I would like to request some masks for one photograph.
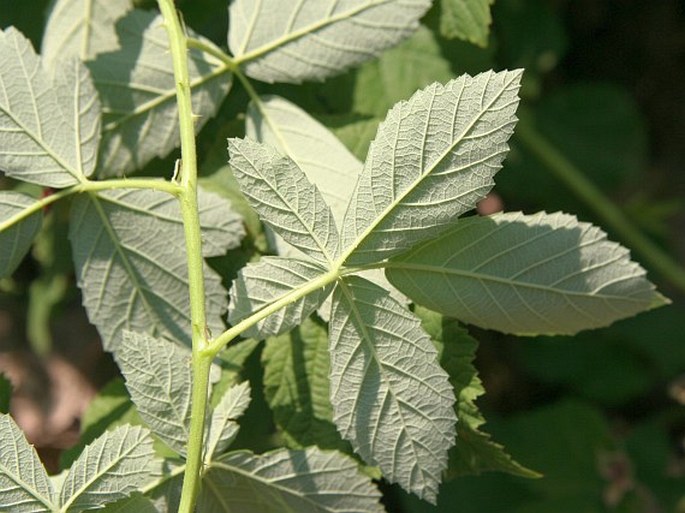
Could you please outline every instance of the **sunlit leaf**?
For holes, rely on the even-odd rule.
[[[187,270],[182,222],[179,206],[174,197],[153,190],[117,190],[76,197],[71,214],[70,234],[79,285],[83,292],[83,300],[90,319],[98,328],[106,349],[110,350],[119,343],[124,329],[186,343],[190,342],[191,332]],[[216,254],[221,246],[225,246],[224,251],[237,245],[244,231],[239,219],[225,202],[202,192],[199,202],[209,209],[202,216],[211,222],[223,214],[227,223],[222,226],[213,225],[205,238],[212,238],[212,244],[204,244],[211,255]],[[209,328],[214,332],[220,332],[225,328],[222,320],[226,307],[226,293],[217,274],[207,266],[205,270],[207,311]],[[225,231],[224,235],[217,236],[215,230]]]
[[[244,267],[234,282],[231,289],[231,307],[229,311],[229,322],[234,325],[265,306],[288,295],[297,287],[303,285],[324,273],[325,269],[314,262],[290,258],[272,257],[265,257],[256,263],[251,263]],[[261,338],[278,335],[298,325],[322,304],[331,291],[331,285],[314,290],[303,298],[280,309],[244,332],[246,336]]]
[[[171,342],[132,332],[124,332],[121,344],[117,346],[114,356],[126,380],[126,386],[141,417],[154,433],[179,454],[184,455],[189,437],[191,385],[192,381],[189,354],[177,345]]]
[[[74,512],[101,507],[109,503],[125,498],[151,480],[151,475],[155,466],[154,452],[149,431],[139,426],[125,426],[107,432],[90,445],[86,447],[81,455],[73,464],[65,480],[60,494],[61,504],[65,511]]]
[[[115,50],[119,48],[119,44],[114,24],[133,8],[132,0],[52,0],[45,29],[42,40],[41,51],[43,62],[53,68],[67,57],[78,57],[81,61],[92,60],[97,54]]]
[[[357,463],[350,458],[333,451],[325,452],[313,447],[303,451],[280,450],[262,455],[254,455],[248,452],[230,453],[211,463],[208,471],[204,474],[198,510],[204,513],[325,513],[382,513],[384,510],[378,501],[381,496],[370,479],[359,474]]]
[[[0,133],[2,137],[0,148],[0,166],[7,175],[26,181],[52,187],[64,187],[82,182],[94,172],[100,136],[100,103],[87,68],[76,58],[65,60],[53,76],[46,71],[28,39],[15,29],[11,27],[0,33]]]
[[[34,448],[28,444],[24,435],[9,415],[0,413],[0,510],[21,513],[38,513],[55,511],[53,500],[54,492],[46,471],[40,461]]]
[[[12,274],[28,251],[34,239],[40,228],[42,220],[42,212],[39,211],[0,232],[0,271],[0,278],[6,277]],[[33,204],[35,200],[27,195],[11,191],[0,191],[0,226]]]
[[[397,103],[379,128],[377,137],[371,145],[367,159],[342,226],[343,253],[348,264],[375,262],[432,237],[447,227],[459,215],[474,208],[476,204],[494,185],[493,178],[508,150],[507,141],[513,131],[521,71],[495,73],[489,72],[472,77],[464,75],[444,85],[436,84],[416,93],[409,101]]]
[[[229,47],[239,62],[245,62],[246,73],[251,77],[268,82],[286,82],[297,83],[307,80],[321,80],[344,71],[374,57],[404,39],[417,28],[419,19],[431,5],[430,0],[349,0],[345,2],[323,2],[319,0],[235,0],[230,4],[229,11],[230,20]]]
[[[224,394],[222,398],[213,410],[209,423],[205,446],[206,461],[210,461],[214,456],[218,456],[228,448],[238,434],[239,426],[236,421],[246,410],[250,402],[250,389],[249,382],[245,381],[228,389]]]
[[[414,301],[431,309],[484,328],[519,334],[573,334],[580,330],[606,326],[617,320],[663,304],[667,302],[645,277],[645,270],[630,260],[628,249],[607,240],[605,233],[590,224],[578,222],[574,216],[558,213],[527,216],[520,213],[508,213],[485,217],[473,217],[461,220],[447,233],[391,260],[386,273],[391,282]]]
[[[481,46],[487,46],[490,26],[492,22],[490,6],[495,0],[441,0],[441,5],[440,32],[444,37],[451,38],[460,38]]]
[[[97,55],[96,59],[88,63],[103,105],[103,138],[98,167],[98,176],[122,175],[141,168],[154,157],[164,157],[180,144],[175,82],[167,33],[161,16],[151,12],[134,10],[117,22],[116,28],[120,45],[119,49]],[[195,128],[199,131],[206,121],[216,113],[231,85],[231,76],[225,66],[215,57],[196,49],[190,49],[188,62],[193,99],[193,112],[196,116]],[[205,45],[213,46],[211,42],[189,32],[191,36],[200,38]]]
[[[362,278],[353,276],[339,283],[334,292],[330,321],[331,399],[334,409],[334,421],[343,437],[351,441],[354,448],[368,464],[379,466],[387,479],[431,502],[435,502],[442,471],[447,467],[447,451],[454,443],[456,417],[453,410],[455,399],[447,375],[438,364],[437,352],[415,316],[390,296],[387,291]]]

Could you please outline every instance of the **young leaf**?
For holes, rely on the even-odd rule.
[[[278,96],[262,96],[258,103],[253,102],[249,104],[246,116],[246,136],[275,147],[284,155],[289,156],[320,191],[324,199],[329,206],[338,225],[342,222],[343,217],[356,183],[362,164],[329,130],[296,105]]]
[[[83,453],[72,466],[64,482],[60,495],[60,499],[63,511],[75,513],[87,509],[95,509],[124,498],[151,481],[151,475],[155,466],[154,452],[149,431],[141,427],[122,426],[113,431],[109,431],[85,448]]]
[[[242,269],[230,288],[231,306],[229,313],[229,322],[234,325],[266,305],[286,296],[299,286],[304,285],[327,271],[315,262],[290,258],[272,257],[265,257],[256,263],[250,263]],[[332,285],[318,288],[303,298],[277,311],[244,332],[245,336],[259,338],[278,335],[298,325],[320,306],[330,293]]]
[[[189,343],[191,336],[185,247],[180,212],[176,199],[166,194],[150,190],[118,190],[77,197],[71,212],[70,235],[79,286],[83,292],[83,300],[91,321],[97,326],[107,350],[113,349],[119,342],[123,330],[135,331]],[[218,253],[220,245],[230,244],[224,250],[235,247],[244,232],[241,223],[225,202],[202,192],[199,204],[214,205],[204,213],[203,219],[213,220],[220,216],[232,221],[222,226],[214,226],[212,230],[226,231],[225,236],[212,235],[213,244],[204,245],[211,256]],[[226,307],[226,295],[219,276],[207,266],[205,270],[208,322],[211,330],[219,332],[225,328],[222,320]]]
[[[343,437],[351,441],[354,448],[367,463],[379,466],[387,479],[431,502],[435,502],[442,471],[447,467],[447,451],[454,443],[456,417],[453,410],[455,399],[447,375],[437,363],[437,352],[415,316],[390,296],[389,292],[360,277],[350,276],[338,284],[334,292],[330,319],[331,399],[334,409],[334,421]]]
[[[310,319],[306,319],[300,326],[281,336],[268,339],[262,354],[264,369],[264,394],[287,445],[293,448],[300,448],[315,445],[323,449],[336,449],[347,452],[351,451],[348,444],[342,441],[333,422],[333,411],[330,401],[329,381],[328,377],[330,366],[328,351],[328,334],[325,327]]]
[[[445,37],[463,39],[482,47],[487,46],[490,27],[492,22],[490,6],[495,0],[441,0],[440,32]]]
[[[114,24],[133,8],[132,0],[54,0],[50,8],[45,29],[42,40],[41,51],[42,60],[45,64],[54,69],[58,63],[68,57],[76,57],[83,61],[92,60],[98,54],[119,49],[119,44]]]
[[[459,421],[456,426],[457,435],[455,444],[449,451],[449,464],[446,474],[447,478],[477,474],[488,471],[496,471],[505,472],[524,477],[539,477],[539,475],[514,461],[501,445],[492,441],[489,434],[478,430],[486,422],[474,401],[485,392],[473,363],[478,343],[456,320],[445,318],[441,315],[418,306],[414,311],[421,320],[422,326],[430,336],[440,352],[440,364],[450,375],[450,382],[454,387],[457,400],[455,408]]]
[[[192,379],[188,353],[174,343],[145,335],[131,332],[124,332],[122,343],[117,347],[114,356],[126,380],[126,386],[141,417],[157,436],[178,453],[184,456],[189,437],[190,402]]]
[[[42,465],[34,448],[28,444],[24,435],[9,415],[0,413],[0,511],[11,511],[19,513],[38,513],[55,511],[56,507],[53,502],[54,492],[46,471]]]
[[[499,169],[508,149],[507,140],[513,131],[521,71],[495,73],[489,72],[472,77],[464,75],[444,85],[436,84],[416,93],[410,100],[396,105],[382,124],[373,143],[342,226],[342,241],[347,264],[357,264],[375,262],[432,237],[447,227],[459,215],[471,209],[493,186],[492,178]]]
[[[666,303],[666,299],[656,292],[640,266],[630,260],[628,250],[606,239],[606,234],[590,224],[578,222],[574,216],[558,213],[527,216],[517,212],[483,217],[472,217],[459,221],[454,229],[391,260],[386,271],[389,281],[418,304],[484,328],[523,335],[542,334],[573,334],[580,330],[606,326],[617,320]]]
[[[134,10],[116,23],[121,48],[114,51],[100,54],[88,64],[103,104],[103,138],[98,169],[98,176],[110,176],[126,174],[141,168],[154,157],[163,157],[179,145],[179,127],[175,94],[176,89],[167,34],[161,16],[146,11]],[[198,117],[195,126],[198,131],[209,118],[215,115],[231,85],[231,78],[226,67],[215,57],[196,49],[190,49],[188,62],[193,99],[193,112]],[[189,35],[202,39],[204,44],[213,46],[211,42],[196,36],[189,29]]]
[[[244,194],[259,213],[264,221],[289,243],[311,257],[326,262],[332,262],[338,243],[338,231],[330,208],[326,203],[317,187],[310,182],[305,174],[290,157],[279,155],[273,148],[245,139],[229,139],[228,146],[230,157],[230,164]]]
[[[9,228],[0,231],[0,268],[0,279],[12,274],[30,248],[33,241],[40,228],[42,221],[42,212],[38,211]],[[0,225],[33,204],[35,200],[29,196],[21,193],[10,191],[0,191]]]
[[[83,182],[94,171],[100,137],[100,104],[89,73],[83,64],[75,58],[64,61],[54,77],[45,71],[30,42],[17,30],[11,27],[0,33],[0,131],[3,135],[3,142],[0,148],[0,166],[7,175],[29,182],[52,187],[64,187]]]
[[[203,484],[197,510],[206,513],[323,513],[380,513],[384,511],[379,502],[380,495],[369,479],[359,474],[354,460],[339,453],[331,451],[324,452],[315,447],[302,451],[280,450],[262,455],[254,455],[246,451],[230,453],[213,462],[203,477]]]
[[[238,434],[239,426],[236,421],[246,410],[250,402],[250,389],[249,382],[245,381],[228,389],[220,401],[214,409],[209,423],[205,446],[206,460],[208,464],[214,456],[218,456],[228,448]]]
[[[417,28],[419,19],[431,5],[430,0],[349,0],[345,2],[323,2],[319,0],[234,0],[229,7],[230,27],[228,44],[231,51],[240,62],[245,62],[246,73],[251,77],[268,82],[282,82],[299,83],[306,80],[321,80],[344,71],[374,57],[407,37]]]

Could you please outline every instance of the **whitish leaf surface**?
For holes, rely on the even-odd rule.
[[[76,57],[83,61],[94,59],[97,54],[115,50],[119,48],[118,38],[115,29],[115,23],[134,7],[131,0],[54,0],[51,6],[42,40],[41,53],[43,62],[53,68],[61,61],[68,57]]]
[[[224,394],[222,398],[214,409],[209,423],[208,432],[205,444],[206,462],[210,461],[212,457],[217,456],[226,450],[237,436],[239,430],[239,426],[236,420],[243,414],[249,405],[250,401],[250,389],[249,382],[245,381],[228,389]]]
[[[313,447],[303,451],[280,450],[262,455],[254,455],[245,451],[227,454],[213,463],[203,477],[202,488],[198,509],[204,513],[332,513],[381,513],[385,511],[379,503],[380,494],[369,478],[358,474],[358,464],[350,458],[333,451],[323,451]]]
[[[10,511],[20,513],[36,513],[54,511],[53,498],[54,493],[46,471],[40,461],[34,448],[28,444],[24,435],[9,415],[0,413],[0,511]]]
[[[123,329],[188,343],[191,337],[187,271],[181,214],[176,200],[167,194],[149,190],[118,190],[77,197],[71,212],[70,235],[78,281],[90,320],[97,326],[107,350],[113,349],[120,341]],[[205,246],[211,255],[216,254],[221,245],[231,244],[225,250],[238,244],[243,228],[239,220],[224,203],[203,193],[200,200],[204,212],[203,219],[211,220],[224,214],[226,219],[233,219],[230,223],[212,227],[205,238],[214,242]],[[209,328],[218,333],[224,329],[222,319],[226,306],[226,293],[218,274],[206,266],[205,277],[207,294],[206,299]],[[226,230],[225,236],[216,235],[217,230]]]
[[[472,77],[464,75],[444,85],[436,84],[416,93],[410,100],[396,104],[379,128],[377,136],[371,145],[367,159],[342,227],[343,248],[349,264],[374,262],[436,235],[461,214],[474,208],[476,204],[493,186],[493,176],[499,169],[508,149],[507,140],[513,131],[521,71],[495,73],[489,72]]]
[[[271,147],[246,139],[235,139],[229,139],[230,165],[245,195],[264,221],[289,243],[306,254],[316,259],[329,262],[333,260],[338,242],[338,233],[332,213],[319,190],[289,156],[283,156]]]
[[[89,65],[99,94],[103,103],[103,136],[98,175],[103,176],[121,175],[141,168],[154,157],[164,157],[179,145],[179,130],[173,71],[167,33],[161,16],[146,11],[134,10],[117,22],[116,28],[120,45],[118,50],[99,54]],[[189,52],[189,69],[192,92],[193,113],[197,116],[195,126],[198,132],[206,121],[216,113],[231,85],[231,77],[225,67],[214,57],[192,48]],[[204,44],[213,46],[211,42],[189,32],[191,36],[202,39]]]
[[[41,225],[43,212],[39,211],[0,232],[0,278],[11,275],[28,251]],[[33,204],[35,200],[29,196],[21,193],[10,191],[1,191],[0,196],[0,226]]]
[[[104,508],[99,510],[102,513],[161,513],[154,505],[151,500],[144,496],[139,494],[134,494],[129,498],[108,504]]]
[[[326,270],[314,262],[291,258],[265,257],[256,263],[250,263],[242,269],[232,285],[230,293],[231,299],[231,307],[229,311],[229,322],[234,325],[269,304],[285,297],[295,289],[326,272]],[[299,324],[321,305],[331,291],[331,285],[314,290],[303,298],[279,310],[244,332],[247,337],[262,338],[281,334]]]
[[[454,443],[456,418],[453,409],[455,398],[446,374],[438,364],[437,352],[416,317],[402,305],[389,296],[389,292],[363,278],[352,276],[339,283],[334,292],[329,326],[331,365],[331,402],[334,408],[334,421],[343,437],[351,441],[354,448],[368,464],[379,466],[387,479],[431,502],[435,502],[442,471],[447,467],[447,451]]]
[[[328,350],[328,332],[323,324],[307,318],[300,326],[281,336],[268,339],[262,354],[264,370],[264,394],[269,405],[274,414],[274,419],[289,447],[298,448],[315,445],[323,449],[334,449],[350,451],[349,445],[342,441],[332,420],[333,414],[330,398],[328,377],[330,365]]]
[[[2,140],[0,147],[0,166],[7,175],[26,181],[52,187],[66,187],[83,181],[94,171],[100,137],[100,104],[88,70],[78,59],[67,59],[54,77],[46,71],[28,39],[11,26],[0,34],[0,133]]]
[[[61,503],[64,511],[75,512],[87,509],[95,509],[124,498],[151,481],[151,476],[155,466],[155,458],[150,434],[148,430],[139,426],[133,427],[127,425],[107,432],[90,445],[86,447],[80,457],[74,462],[64,483],[60,495]]]
[[[617,320],[665,303],[665,299],[656,292],[640,266],[630,260],[628,251],[618,244],[608,241],[605,233],[590,224],[578,222],[574,216],[558,213],[527,216],[517,212],[486,217],[473,217],[458,221],[454,229],[436,239],[392,260],[385,272],[391,282],[414,301],[431,309],[484,328],[525,335],[536,334],[573,334],[580,330],[606,326]]]
[[[374,57],[409,36],[418,26],[418,21],[431,5],[430,0],[348,0],[343,2],[314,0],[235,0],[229,6],[229,48],[240,62],[245,62],[246,73],[251,77],[268,82],[282,82],[299,83],[305,80],[321,80],[344,71]]]
[[[141,417],[156,435],[160,437],[169,447],[184,456],[189,434],[190,412],[190,400],[192,380],[188,351],[182,351],[180,346],[171,342],[132,332],[124,332],[122,343],[117,347],[114,356],[126,380],[126,386]]]
[[[490,7],[494,0],[441,0],[440,33],[447,38],[460,38],[483,47],[487,46],[490,26],[492,22]]]
[[[284,155],[288,155],[320,191],[324,199],[329,206],[338,225],[340,225],[363,164],[324,126],[296,105],[278,96],[261,96],[259,103],[251,102],[246,113],[246,135],[260,142],[268,144],[276,148]]]

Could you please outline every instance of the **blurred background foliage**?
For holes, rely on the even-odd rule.
[[[525,340],[480,330],[469,330],[480,342],[476,363],[487,392],[478,402],[488,421],[486,428],[520,463],[545,475],[539,480],[494,473],[457,478],[444,483],[437,508],[424,504],[393,487],[384,487],[388,512],[638,513],[685,513],[685,286],[651,260],[644,248],[635,248],[620,226],[607,222],[607,209],[618,213],[678,266],[685,261],[685,5],[681,0],[496,0],[492,6],[492,23],[474,31],[460,32],[447,17],[450,0],[437,1],[417,33],[408,41],[361,68],[323,83],[298,86],[256,84],[260,92],[282,95],[307,110],[335,132],[362,160],[378,124],[391,106],[431,82],[490,69],[525,68],[521,122],[495,189],[505,210],[565,210],[603,227],[613,239],[625,243],[673,305],[576,337],[543,337]],[[82,314],[64,235],[66,204],[53,208],[32,255],[11,279],[0,283],[0,348],[22,352],[28,358],[60,354],[71,360],[97,389],[117,372],[106,355],[93,348],[97,338]],[[235,186],[225,162],[225,137],[242,134],[247,94],[236,84],[218,117],[210,121],[198,139],[204,185],[235,199]],[[253,346],[236,360],[255,387],[255,402],[245,420],[256,428],[242,434],[239,444],[262,450],[273,444],[273,425],[264,421],[271,415],[261,395],[260,347]],[[83,420],[84,439],[113,422],[136,420],[120,382],[112,382],[99,394]],[[188,25],[225,47],[226,0],[177,0]],[[47,0],[0,0],[0,26],[16,25],[39,46]],[[252,239],[244,249],[211,263],[230,278],[256,248],[263,248],[258,221],[245,210]],[[594,187],[595,195],[583,195],[558,168],[560,163]],[[150,163],[144,174],[166,174],[173,166],[175,155]],[[7,410],[8,383],[0,378],[0,410]],[[73,451],[62,454],[63,466],[73,459]],[[137,1],[141,7],[153,7],[154,1]],[[228,382],[237,371],[227,366]],[[13,186],[0,177],[1,187]]]

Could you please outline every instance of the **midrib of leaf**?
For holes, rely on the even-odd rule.
[[[444,150],[442,154],[431,167],[427,168],[402,194],[398,195],[362,233],[336,261],[342,265],[347,259],[357,248],[385,219],[407,196],[411,194],[424,179],[447,158],[452,150],[461,143],[474,126],[489,109],[500,97],[517,77],[515,74],[500,89],[500,90],[485,107],[481,106],[480,112],[479,112],[450,146]],[[466,85],[461,90],[457,101],[453,110],[453,119],[452,126],[454,126],[454,121],[461,99],[461,95]],[[461,171],[471,168],[475,163],[470,161],[467,166],[456,170]],[[422,157],[421,161],[423,162],[423,155],[426,145],[422,144]],[[435,94],[431,99],[431,107],[435,99]],[[428,124],[430,115],[428,115],[425,120]],[[425,143],[425,138],[427,134],[425,130],[423,136]],[[393,160],[396,154],[393,150]],[[401,126],[397,123],[397,130]],[[487,81],[484,87],[487,88]],[[502,128],[498,125],[497,129]],[[486,158],[491,158],[491,155]]]
[[[2,473],[9,477],[23,490],[29,493],[49,509],[49,511],[55,511],[55,505],[46,498],[39,494],[38,490],[36,490],[32,487],[27,487],[25,481],[21,479],[12,472],[6,467],[2,465]],[[14,454],[19,454],[19,448],[15,439],[12,437],[14,449]]]
[[[387,393],[395,404],[399,415],[402,420],[403,433],[407,432],[407,426],[400,406],[401,402],[396,398],[391,385],[387,381],[382,363],[373,344],[368,342],[372,339],[361,314],[358,308],[354,297],[343,280],[339,280],[338,284],[348,303],[353,316],[357,324],[360,328],[364,336],[361,341],[370,349],[373,359],[379,370],[379,375],[383,381],[386,387]],[[415,448],[415,441],[411,439],[410,443],[414,457],[414,461],[421,461],[420,455],[417,454]],[[359,399],[359,395],[363,387],[359,386],[355,402],[356,405]],[[369,362],[364,370],[364,378],[372,362]],[[381,422],[381,415],[379,415],[378,422]],[[421,469],[421,476],[423,477],[423,471]],[[425,487],[425,478],[423,483]],[[400,373],[399,369],[395,369]]]
[[[280,47],[334,23],[354,16],[369,9],[388,3],[393,0],[378,0],[367,5],[358,7],[335,16],[331,16],[317,23],[312,24],[299,30],[280,37],[270,43],[235,58],[236,66],[251,61]],[[252,36],[257,18],[258,8],[255,8],[253,17],[240,52],[244,52]],[[258,0],[258,7],[261,7],[261,0]],[[337,4],[337,0],[333,3],[333,8]]]
[[[115,120],[111,121],[103,126],[103,133],[117,130],[119,126],[139,116],[145,115],[149,112],[171,101],[176,101],[176,93],[175,89],[171,89],[153,99],[145,103],[140,105],[131,111],[126,111],[125,115]],[[198,77],[190,83],[191,90],[201,86],[210,81],[222,75],[231,71],[230,65],[222,62],[222,65],[216,68],[213,72],[203,76]],[[96,84],[102,84],[116,86],[121,84],[102,80],[97,80]],[[117,111],[103,107],[103,114],[117,114]]]
[[[100,216],[103,225],[114,245],[115,249],[121,260],[124,267],[128,274],[130,279],[134,286],[132,293],[139,295],[148,314],[152,318],[156,318],[154,309],[149,303],[142,286],[138,279],[134,269],[128,258],[122,248],[123,246],[118,237],[100,203],[99,198],[96,194],[90,194],[90,198]],[[157,329],[155,326],[152,335],[157,334]],[[129,308],[133,303],[133,301],[129,301]],[[166,304],[173,307],[171,304],[165,301]],[[102,294],[98,295],[101,299]],[[174,307],[177,312],[178,310]]]
[[[80,60],[85,62],[88,58],[90,50],[89,41],[92,28],[92,14],[93,0],[87,0],[85,4],[85,13],[83,23],[83,34],[81,42]]]
[[[78,71],[78,61],[73,61],[77,68],[76,76],[77,78],[75,85],[74,93],[74,104],[76,108],[74,110],[74,126],[75,134],[74,134],[76,145],[77,161],[79,168],[79,176],[85,176],[82,166],[83,161],[82,154],[82,147],[81,142],[85,140],[81,137],[81,125],[79,119],[81,108],[79,98],[81,87],[81,77]],[[91,98],[91,107],[93,101]]]
[[[419,264],[410,264],[402,262],[394,262],[391,261],[384,264],[384,268],[389,268],[420,271],[424,271],[439,274],[470,278],[483,282],[490,282],[512,286],[514,288],[524,288],[538,290],[563,296],[577,297],[586,298],[590,296],[605,300],[611,300],[624,301],[638,303],[644,303],[644,301],[635,300],[630,298],[630,296],[603,294],[591,292],[590,294],[572,291],[563,291],[548,285],[541,285],[528,282],[521,282],[506,278],[464,270],[445,269],[445,268],[437,265]],[[578,272],[583,272],[594,269],[596,267],[590,267]],[[635,276],[626,276],[617,281],[633,278]],[[609,262],[602,262],[602,265],[607,265],[614,261]],[[603,289],[607,284],[602,284]]]

